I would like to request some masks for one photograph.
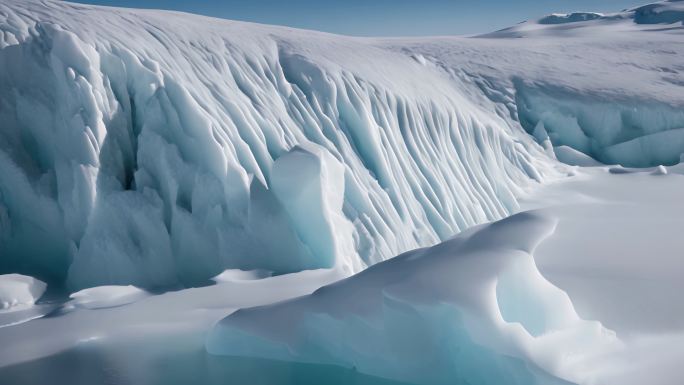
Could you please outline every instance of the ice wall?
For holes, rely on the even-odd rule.
[[[616,96],[612,98],[585,95],[551,86],[543,87],[530,87],[518,82],[516,97],[517,112],[522,126],[542,144],[546,138],[550,140],[554,147],[567,146],[586,154],[606,164],[620,164],[632,167],[643,167],[678,164],[684,151],[684,112],[681,108],[658,101]]]
[[[0,272],[25,272],[77,288],[107,284],[132,284],[143,287],[201,283],[227,268],[264,269],[277,273],[336,266],[351,273],[412,248],[431,245],[477,223],[504,217],[517,208],[515,196],[530,184],[558,174],[553,164],[530,138],[483,105],[475,105],[463,91],[467,85],[417,61],[357,39],[170,13],[109,9],[65,3],[10,0],[0,7]]]

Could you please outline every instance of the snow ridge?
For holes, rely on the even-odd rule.
[[[206,349],[211,354],[272,359],[280,361],[335,365],[354,368],[359,372],[414,384],[548,384],[589,383],[594,369],[591,357],[593,353],[621,345],[614,333],[602,327],[599,322],[582,320],[576,313],[567,294],[547,281],[537,270],[532,254],[539,243],[555,230],[555,220],[535,212],[523,212],[494,223],[474,227],[439,245],[409,252],[374,266],[357,275],[321,288],[309,295],[270,305],[238,310],[217,323],[207,336]]]

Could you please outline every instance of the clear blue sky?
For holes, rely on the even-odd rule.
[[[289,26],[351,35],[372,36],[397,36],[467,34],[488,32],[510,26],[524,20],[555,12],[587,11],[608,12],[615,11],[649,2],[648,0],[345,0],[127,0],[77,0],[82,3],[141,8],[171,9],[230,19]]]

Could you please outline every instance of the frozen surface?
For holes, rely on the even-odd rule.
[[[6,274],[0,276],[0,311],[23,305],[32,305],[42,296],[45,291],[46,287],[45,283],[35,278],[18,274]]]
[[[128,353],[112,358],[121,363],[124,378],[137,375],[127,371],[137,367],[136,358],[151,354],[156,360],[168,351],[190,354],[203,349],[205,332],[217,321],[239,308],[271,303],[309,293],[321,286],[335,281],[345,276],[337,270],[309,270],[303,272],[256,280],[235,280],[205,287],[188,289],[140,298],[136,301],[118,306],[73,307],[69,302],[52,306],[51,316],[32,320],[15,326],[0,328],[0,339],[4,347],[0,351],[0,368],[38,360],[71,350],[91,347],[97,351],[116,345],[123,346]],[[131,293],[132,289],[93,288],[84,292],[98,304],[109,302],[123,291]],[[141,373],[142,377],[132,383],[149,383]],[[81,379],[82,383],[92,384],[86,379]],[[150,371],[149,366],[141,369],[146,372]],[[63,375],[58,371],[52,375]]]
[[[684,171],[680,166],[669,167],[667,175],[653,175],[651,170],[633,170],[629,173],[615,174],[607,172],[606,168],[579,169],[577,177],[541,189],[522,204],[525,209],[533,208],[540,209],[543,214],[560,218],[556,232],[539,246],[534,254],[541,273],[571,297],[579,315],[585,318],[599,320],[608,328],[615,331],[626,346],[623,350],[595,358],[600,383],[628,385],[648,384],[669,385],[678,383],[683,374],[681,363],[684,358],[683,340],[684,336],[684,307],[680,306],[680,294],[684,289],[681,275],[684,270],[684,241],[680,233],[684,225],[684,207],[681,203],[681,193],[684,189]]]

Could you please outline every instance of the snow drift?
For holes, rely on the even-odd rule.
[[[613,333],[603,329],[599,323],[581,320],[575,312],[567,295],[544,279],[536,268],[532,255],[537,244],[555,229],[555,221],[532,212],[525,212],[491,224],[476,227],[434,247],[412,251],[373,266],[353,277],[322,288],[307,296],[273,305],[239,310],[218,323],[207,338],[207,350],[216,354],[353,367],[361,373],[417,384],[566,384],[564,380],[587,381],[586,358],[600,350],[618,343]]]
[[[59,2],[11,1],[0,4],[0,271],[20,271],[63,282],[77,288],[108,284],[132,284],[143,287],[201,283],[227,268],[262,269],[280,273],[337,266],[351,273],[412,248],[433,244],[475,224],[504,217],[517,208],[515,196],[531,182],[558,174],[550,160],[518,129],[469,100],[461,83],[406,56],[373,46],[362,40],[178,14],[101,8]]]
[[[32,305],[42,296],[45,291],[46,287],[45,283],[32,277],[16,274],[7,274],[5,275],[0,275],[0,310],[6,310],[16,306],[25,305]]]

